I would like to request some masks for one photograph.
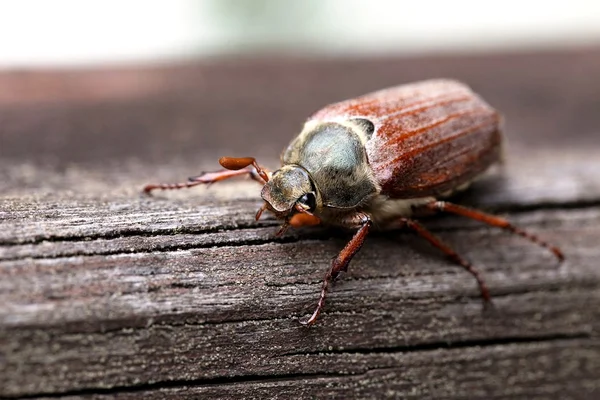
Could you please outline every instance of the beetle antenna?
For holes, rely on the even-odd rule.
[[[239,170],[247,167],[251,165],[253,166],[256,172],[265,182],[269,181],[268,175],[263,168],[258,165],[255,158],[251,157],[242,157],[238,158],[230,157],[221,157],[218,162],[225,168],[231,170]]]

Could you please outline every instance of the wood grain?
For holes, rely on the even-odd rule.
[[[599,352],[597,342],[576,339],[572,340],[558,340],[551,343],[532,343],[468,347],[452,349],[438,349],[409,352],[384,349],[380,352],[366,353],[349,353],[344,356],[332,357],[332,372],[344,365],[344,359],[352,359],[352,365],[370,364],[356,368],[352,373],[342,370],[325,374],[310,374],[270,379],[251,378],[236,382],[202,383],[186,386],[176,384],[171,387],[150,388],[140,390],[122,389],[118,392],[121,399],[176,399],[189,397],[237,399],[278,397],[283,398],[364,398],[368,399],[387,398],[453,398],[488,399],[492,394],[502,393],[506,398],[521,399],[550,399],[558,392],[563,399],[593,398],[598,389],[597,375]],[[117,391],[108,390],[103,393],[66,396],[65,399],[83,398],[100,399],[112,398]],[[301,358],[299,362],[310,361]],[[562,381],[555,381],[559,375]]]
[[[600,134],[597,114],[580,111],[579,141],[566,148],[563,141],[544,134],[545,124],[534,125],[529,134],[511,141],[505,165],[480,181],[456,200],[500,213],[517,224],[562,247],[568,259],[559,265],[550,253],[518,237],[452,216],[430,218],[423,222],[483,270],[496,305],[494,313],[482,313],[477,286],[471,277],[409,231],[374,233],[343,276],[336,282],[320,322],[309,330],[297,322],[313,310],[328,263],[349,237],[349,232],[320,228],[291,231],[282,238],[273,237],[278,225],[271,217],[255,223],[259,187],[249,180],[144,198],[138,191],[147,181],[179,179],[211,167],[229,139],[224,135],[212,145],[172,160],[173,142],[168,134],[153,136],[141,128],[132,136],[166,146],[160,162],[137,158],[133,143],[116,149],[105,163],[95,159],[96,124],[105,126],[108,144],[120,128],[113,124],[115,98],[88,98],[85,108],[75,91],[40,108],[40,98],[4,103],[0,167],[0,365],[0,397],[21,398],[355,398],[537,398],[594,399],[600,394],[600,246],[600,158],[592,136]],[[524,61],[564,60],[570,54],[485,56],[479,62],[496,66],[519,65],[504,85],[489,85],[488,92],[509,98],[510,88],[523,87],[516,101],[536,113],[543,99],[556,97],[569,84],[546,71],[544,79],[522,86],[531,73]],[[59,141],[79,131],[78,155],[60,146],[61,162],[48,162],[49,149],[22,151],[25,145],[44,133]],[[282,61],[278,67],[305,76],[328,70],[333,79],[318,92],[323,101],[343,83],[329,62],[306,61],[294,66]],[[243,70],[253,86],[264,81],[251,62],[244,66],[202,67],[203,79],[233,79]],[[148,94],[140,89],[120,104],[126,117],[155,119]],[[220,107],[244,103],[236,89],[216,93]],[[178,88],[155,101],[179,101],[203,85]],[[582,53],[578,59],[586,71],[600,70],[600,51],[595,58]],[[600,87],[576,85],[569,98],[584,99]],[[448,59],[444,65],[451,71],[459,64],[476,71],[473,58]],[[181,124],[199,127],[192,107],[178,113]],[[248,120],[259,119],[268,100],[246,110]],[[35,118],[53,120],[65,129],[44,131]],[[387,68],[397,64],[355,61],[356,68]],[[528,119],[511,107],[512,126],[526,126]],[[78,125],[75,111],[86,108],[89,125]],[[276,124],[263,134],[277,142],[282,134]],[[439,60],[408,60],[411,66],[437,64]],[[272,108],[286,94],[273,87]],[[162,129],[176,123],[168,113],[162,116]],[[182,70],[159,72],[176,80]],[[233,155],[245,146],[233,139]],[[181,139],[189,146],[202,135]],[[275,165],[275,152],[263,162]],[[152,154],[144,144],[139,151],[145,156]]]

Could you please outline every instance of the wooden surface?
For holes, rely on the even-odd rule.
[[[185,66],[75,72],[0,73],[0,240],[0,398],[331,398],[528,398],[594,399],[600,396],[600,84],[600,49],[589,49],[560,53],[373,60],[232,60]],[[254,223],[253,214],[260,205],[256,183],[243,181],[146,198],[138,193],[144,182],[177,180],[215,167],[219,155],[257,155],[264,164],[275,167],[280,150],[296,134],[304,118],[324,104],[397,83],[442,76],[465,80],[506,115],[507,162],[457,200],[500,213],[521,226],[562,247],[568,260],[559,265],[548,252],[516,237],[455,217],[432,218],[425,223],[483,270],[498,308],[494,314],[482,314],[476,285],[471,277],[407,231],[372,234],[343,277],[336,282],[320,322],[309,330],[297,322],[312,311],[328,264],[350,233],[319,228],[294,231],[274,239],[277,223],[271,217]]]

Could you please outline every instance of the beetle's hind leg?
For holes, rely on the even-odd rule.
[[[254,180],[262,184],[265,183],[264,179],[260,176],[254,167],[250,166],[245,168],[237,170],[231,170],[225,169],[220,171],[210,172],[206,172],[194,177],[190,177],[187,182],[170,183],[150,184],[146,185],[143,189],[144,193],[149,194],[154,190],[168,190],[188,188],[204,184],[208,185],[220,181],[239,176],[248,175]]]
[[[451,260],[461,266],[471,274],[476,280],[478,284],[484,305],[484,309],[492,307],[491,297],[487,286],[483,278],[480,273],[472,264],[462,257],[448,245],[418,222],[414,220],[406,218],[402,218],[401,221],[404,225],[413,230],[420,236],[427,240],[430,244],[439,249]]]
[[[560,249],[540,239],[536,236],[520,228],[513,225],[505,219],[500,217],[485,213],[481,211],[443,201],[434,201],[421,207],[436,211],[447,212],[473,219],[495,227],[501,228],[523,237],[534,243],[551,251],[557,258],[560,262],[564,260],[564,255]]]

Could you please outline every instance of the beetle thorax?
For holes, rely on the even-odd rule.
[[[282,158],[284,165],[297,165],[307,172],[319,196],[319,206],[330,209],[347,210],[352,210],[358,207],[377,194],[379,190],[368,162],[365,147],[368,137],[361,126],[350,121],[341,122],[323,122],[309,121],[302,132],[288,147]]]

